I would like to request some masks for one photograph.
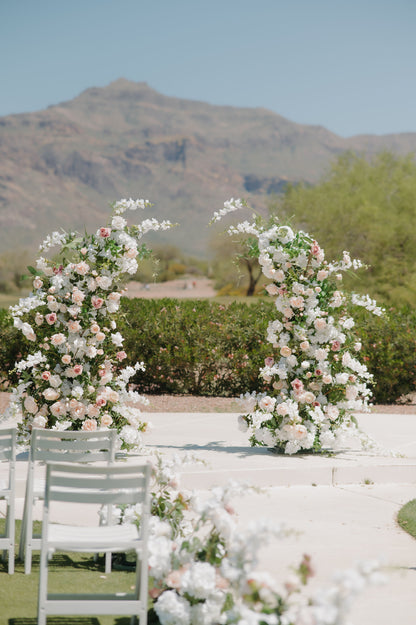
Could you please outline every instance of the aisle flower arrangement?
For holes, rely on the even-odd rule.
[[[230,481],[226,486],[212,488],[210,492],[192,491],[180,491],[178,470],[195,459],[174,457],[169,459],[157,454],[154,464],[149,543],[149,592],[152,605],[149,614],[149,623],[164,625],[341,625],[345,620],[352,599],[368,585],[384,581],[376,561],[361,562],[351,569],[338,574],[331,584],[312,595],[307,592],[308,581],[315,575],[310,556],[304,555],[300,563],[293,567],[279,584],[270,574],[258,569],[260,550],[275,540],[284,539],[293,532],[275,520],[257,519],[246,527],[242,527],[233,508],[233,499],[258,490],[248,485]],[[119,511],[121,523],[134,522],[140,525],[141,508],[122,507]]]
[[[168,229],[172,224],[168,221],[160,222],[153,218],[144,220],[138,225],[129,225],[123,214],[128,210],[144,210],[152,205],[146,200],[129,200],[114,202],[110,224],[99,228],[95,234],[56,232],[48,236],[40,247],[41,252],[55,251],[53,257],[39,256],[35,268],[29,268],[33,276],[33,292],[11,308],[14,324],[23,334],[31,346],[28,357],[15,365],[20,382],[13,390],[8,413],[19,420],[19,434],[21,442],[27,442],[33,427],[67,430],[91,430],[113,428],[117,429],[121,448],[129,450],[141,447],[141,433],[147,425],[141,421],[141,410],[133,404],[145,402],[144,398],[128,388],[130,378],[145,365],[141,362],[123,369],[121,364],[127,355],[123,349],[123,337],[117,330],[117,313],[122,292],[122,281],[125,275],[134,275],[138,267],[138,261],[146,252],[145,245],[139,246],[139,241],[145,233],[151,230]]]
[[[271,345],[270,354],[259,373],[268,388],[267,392],[245,395],[249,413],[239,417],[240,428],[249,432],[251,444],[268,447],[290,455],[303,450],[318,452],[323,449],[342,446],[345,436],[358,431],[352,412],[368,410],[371,393],[372,376],[358,357],[361,346],[354,333],[354,320],[349,311],[354,306],[362,306],[378,316],[383,312],[369,296],[349,295],[340,290],[343,272],[356,270],[363,266],[360,261],[351,259],[348,252],[344,252],[341,261],[331,262],[326,261],[324,251],[311,235],[282,224],[274,216],[267,222],[256,216],[252,222],[245,221],[228,229],[228,234],[242,236],[247,244],[249,254],[257,257],[265,277],[270,280],[266,288],[269,295],[275,298],[276,317],[267,328],[267,340]],[[213,222],[218,221],[226,214],[247,205],[242,200],[230,200],[214,215]]]

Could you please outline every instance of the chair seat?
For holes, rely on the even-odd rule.
[[[111,551],[118,552],[132,549],[136,550],[140,550],[141,544],[138,528],[133,524],[91,527],[82,527],[70,525],[56,524],[53,523],[49,525],[48,534],[48,550],[54,550],[55,548],[66,551],[85,552],[101,551],[106,552]]]

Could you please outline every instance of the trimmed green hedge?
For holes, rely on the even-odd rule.
[[[234,396],[257,389],[259,385],[258,372],[266,356],[271,354],[271,347],[265,340],[267,325],[274,307],[271,302],[257,302],[252,305],[234,302],[227,306],[208,300],[182,300],[168,299],[156,300],[122,299],[123,315],[118,324],[121,334],[125,337],[124,346],[131,364],[137,361],[144,361],[147,371],[137,374],[133,381],[137,383],[141,392],[159,394],[186,394],[212,396]]]
[[[251,304],[235,302],[225,305],[209,300],[178,300],[170,299],[154,300],[122,298],[121,311],[118,327],[125,340],[123,346],[128,355],[127,365],[143,360],[147,371],[138,373],[133,380],[140,392],[151,394],[184,394],[234,397],[247,391],[262,391],[263,385],[257,374],[266,356],[273,355],[271,345],[265,341],[267,324],[274,316],[274,302],[254,299]],[[361,357],[375,377],[374,403],[394,403],[399,397],[416,391],[416,312],[409,309],[396,310],[390,309],[384,317],[375,317],[365,312],[355,317],[357,333],[363,345]],[[0,309],[0,384],[6,389],[10,370],[17,359],[27,353],[27,342],[13,326],[8,312]],[[17,381],[11,378],[13,384]]]

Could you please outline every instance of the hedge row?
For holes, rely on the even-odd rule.
[[[123,298],[119,323],[120,332],[125,337],[124,348],[128,355],[128,365],[143,360],[147,371],[138,373],[134,379],[140,392],[151,394],[185,394],[234,397],[247,391],[262,390],[262,383],[257,374],[266,356],[273,355],[272,346],[265,341],[267,323],[274,318],[272,301],[254,300],[252,304],[234,302],[226,306],[210,300],[151,300]],[[374,398],[375,403],[394,403],[399,397],[416,391],[416,312],[409,310],[389,310],[386,316],[378,318],[364,312],[356,318],[357,333],[363,344],[361,357],[375,377]],[[0,383],[3,389],[7,388],[7,381],[17,382],[9,373],[15,361],[26,353],[27,343],[18,331],[13,328],[9,314],[0,309]]]

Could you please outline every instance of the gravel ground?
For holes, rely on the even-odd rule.
[[[234,413],[243,412],[242,407],[238,398],[210,397],[171,395],[147,395],[150,404],[144,408],[142,412],[163,412],[167,413],[172,412],[192,413],[201,412],[214,413],[229,412]],[[399,414],[416,414],[416,403],[410,403],[403,405],[377,405],[372,408],[372,412]],[[9,393],[0,393],[0,415],[6,409],[9,399]]]

